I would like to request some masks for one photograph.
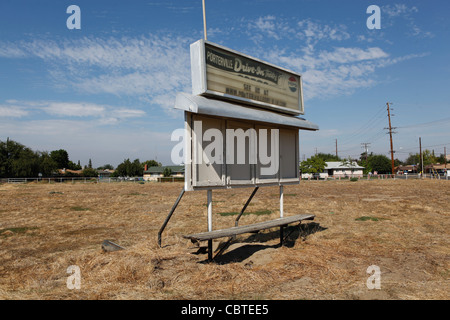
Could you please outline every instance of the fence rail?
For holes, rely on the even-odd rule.
[[[16,184],[36,182],[45,183],[114,183],[112,182],[121,183],[150,183],[173,182],[184,182],[184,177],[159,177],[155,180],[149,181],[143,180],[143,177],[125,178],[109,178],[101,177],[103,178],[73,177],[52,177],[50,178],[0,178],[0,183],[5,183]],[[400,179],[404,180],[417,179],[449,180],[449,177],[435,174],[425,174],[423,175],[417,174],[397,175],[387,174],[381,174],[377,175],[368,175],[358,176],[354,175],[342,176],[314,177],[302,178],[302,180],[319,180],[323,181],[336,180],[348,180],[352,179],[365,180],[393,180]]]
[[[384,180],[388,179],[392,180],[399,179],[405,180],[412,179],[428,179],[445,180],[449,180],[449,177],[445,175],[431,174],[405,174],[397,175],[399,174],[394,175],[390,174],[379,174],[377,175],[348,175],[344,176],[340,175],[336,176],[320,177],[310,177],[302,178],[302,180],[348,180],[352,179],[365,180]]]
[[[36,182],[43,183],[138,183],[161,182],[175,182],[184,181],[184,178],[176,177],[160,177],[155,181],[145,181],[142,177],[124,178],[109,178],[101,177],[103,178],[91,177],[93,178],[85,177],[52,177],[48,178],[0,178],[0,183],[20,184],[31,183],[31,182],[38,183]]]

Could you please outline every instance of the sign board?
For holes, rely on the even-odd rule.
[[[291,128],[276,124],[269,125],[252,121],[245,121],[185,112],[186,135],[185,140],[187,153],[185,167],[185,190],[226,188],[286,184],[299,184],[298,156],[299,152],[299,135],[298,128]]]
[[[191,66],[193,95],[213,96],[249,105],[268,109],[293,115],[298,115],[304,113],[301,75],[289,70],[275,66],[263,61],[213,43],[203,40],[199,40],[191,45]]]

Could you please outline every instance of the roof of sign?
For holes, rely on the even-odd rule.
[[[194,113],[215,116],[224,117],[234,119],[248,120],[265,123],[273,124],[277,124],[285,126],[293,127],[305,130],[312,130],[314,131],[319,129],[318,125],[315,124],[302,118],[282,114],[232,103],[184,93],[178,93],[176,99],[175,108]]]

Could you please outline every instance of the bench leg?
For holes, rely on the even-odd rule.
[[[284,226],[282,226],[284,225],[280,226],[280,247],[283,246],[284,234]]]
[[[213,251],[212,240],[208,240],[208,261],[212,262],[211,261],[213,260]]]

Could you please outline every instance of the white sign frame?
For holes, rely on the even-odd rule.
[[[292,115],[299,115],[304,114],[303,91],[301,75],[288,69],[282,68],[256,58],[249,56],[228,48],[204,40],[200,40],[190,45],[191,59],[192,91],[193,95],[213,96],[225,100],[235,101],[249,105],[289,114]],[[263,68],[269,68],[276,71],[284,77],[295,78],[296,80],[292,83],[299,95],[295,97],[294,104],[290,107],[285,107],[281,105],[261,101],[244,97],[238,94],[228,93],[222,91],[212,90],[208,86],[207,68],[209,68],[206,59],[206,47],[226,53],[228,55],[250,61],[256,65],[260,65]],[[246,83],[252,85],[250,91],[258,86],[267,87],[267,85],[258,83],[255,79],[246,78],[242,77],[242,83],[239,83],[237,79],[232,80],[235,87],[243,86]],[[265,92],[263,93],[248,92],[240,91],[241,95],[246,94],[246,96],[257,97],[264,100],[275,101],[272,95],[270,98],[264,96]],[[278,93],[278,95],[284,98],[287,94]],[[230,73],[234,73],[225,71],[222,74]],[[288,92],[286,86],[283,90]],[[276,90],[281,89],[278,86]],[[273,90],[270,89],[271,95]]]

